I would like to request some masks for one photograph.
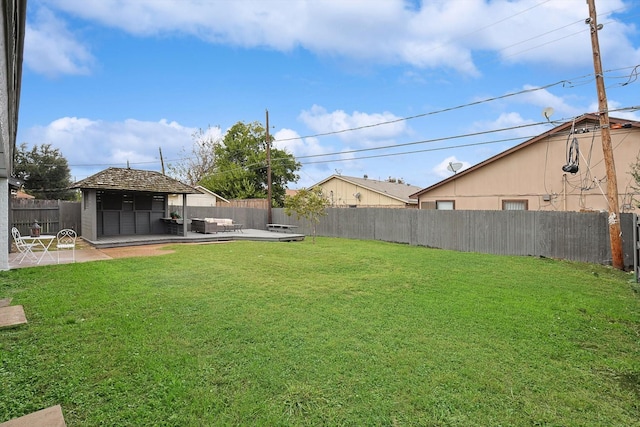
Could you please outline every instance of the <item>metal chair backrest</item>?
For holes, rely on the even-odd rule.
[[[77,236],[76,232],[72,229],[63,229],[58,232],[56,238],[57,236],[57,247],[64,247],[69,248],[74,247]]]
[[[23,239],[21,235],[19,230],[15,227],[12,227],[12,236],[14,240],[15,245],[19,252],[23,252],[27,249],[28,245]]]

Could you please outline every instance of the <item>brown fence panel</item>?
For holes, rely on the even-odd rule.
[[[268,209],[268,199],[234,199],[230,200],[230,204],[228,205],[221,203],[217,207],[224,207],[245,208],[264,209]]]
[[[72,228],[78,231],[80,230],[81,204],[78,202],[70,202],[55,200],[25,199],[12,199],[11,203],[12,215],[12,227],[16,227],[20,230],[21,234],[28,234],[35,221],[37,221],[41,228],[42,234],[54,234],[63,228]]]

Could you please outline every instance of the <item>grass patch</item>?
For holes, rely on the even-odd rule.
[[[640,303],[629,274],[595,265],[528,257],[507,257],[455,252],[370,241],[318,238],[314,246],[309,242],[283,243],[238,242],[223,244],[174,246],[170,255],[29,268],[0,273],[0,297],[14,297],[13,304],[23,304],[30,324],[0,332],[0,422],[60,403],[68,425],[187,425],[416,425],[425,426],[640,425]]]

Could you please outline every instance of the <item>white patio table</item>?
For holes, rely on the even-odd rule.
[[[22,239],[26,241],[29,241],[33,243],[38,243],[42,246],[43,250],[42,255],[38,258],[37,264],[40,264],[46,254],[53,260],[55,260],[49,251],[49,249],[53,241],[57,237],[54,235],[48,235],[44,234],[39,236],[23,236]]]

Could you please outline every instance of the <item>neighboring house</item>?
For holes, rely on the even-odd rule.
[[[0,239],[6,250],[0,250],[0,270],[9,270],[9,253],[11,246],[11,237],[10,230],[12,222],[10,206],[11,190],[17,190],[22,183],[14,178],[14,153],[16,149],[16,139],[20,96],[27,2],[22,0],[3,0],[0,6],[0,68],[3,72],[0,72],[0,215],[2,219],[0,227]]]
[[[404,183],[401,179],[390,178],[385,181],[370,179],[366,176],[362,178],[351,177],[339,175],[333,175],[311,187],[321,187],[325,195],[329,200],[332,207],[373,207],[396,208],[417,208],[417,200],[409,196],[421,188]]]
[[[16,190],[18,191],[12,192],[12,194],[13,198],[18,199],[35,199],[35,196],[30,195],[25,192],[21,190]]]
[[[187,206],[200,207],[213,207],[217,206],[221,203],[227,204],[231,203],[228,200],[204,187],[198,185],[193,188],[199,192],[197,193],[187,195]],[[170,194],[168,200],[170,206],[182,206],[182,196],[178,194]]]
[[[298,192],[300,190],[292,189],[287,189],[289,188],[285,189],[285,196],[291,197],[295,196]]]
[[[607,176],[603,155],[599,117],[595,114],[586,114],[573,121],[565,123],[433,185],[410,195],[419,200],[419,209],[468,210],[536,210],[559,211],[608,211]],[[640,149],[640,122],[610,118],[610,129],[618,187],[620,212],[627,212],[634,209],[635,181],[630,173],[632,165],[636,163]]]
[[[74,184],[71,188],[79,188],[82,193],[82,237],[88,241],[93,242],[104,236],[166,234],[167,230],[166,220],[169,216],[168,207],[168,194],[181,194],[185,200],[188,194],[198,194],[194,188],[166,176],[158,172],[123,168],[109,168]],[[183,228],[183,235],[186,234],[186,223]],[[186,211],[182,216],[188,218]]]

